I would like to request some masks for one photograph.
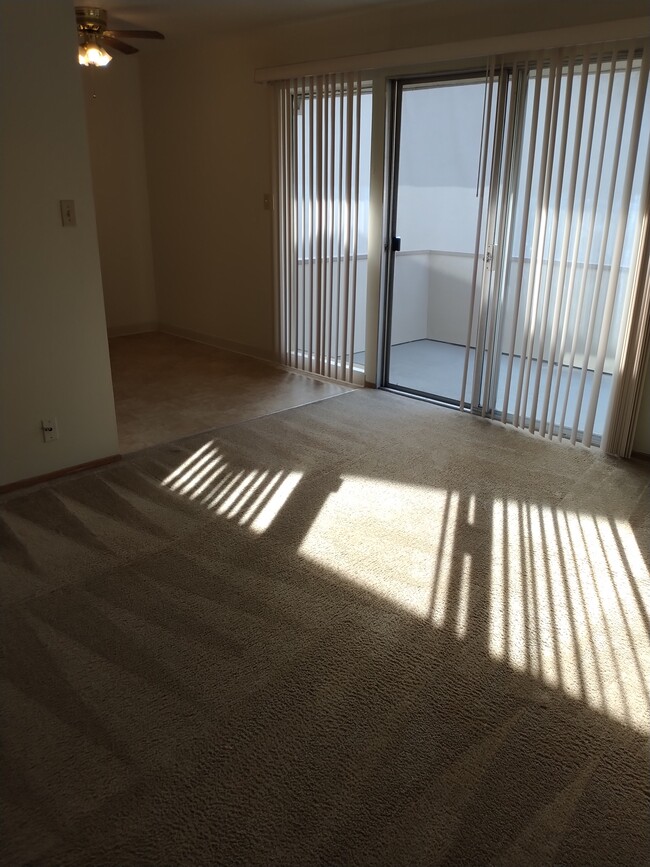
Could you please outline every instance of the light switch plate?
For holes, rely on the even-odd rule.
[[[76,226],[76,217],[74,200],[60,200],[60,206],[62,226],[65,227],[72,227]]]

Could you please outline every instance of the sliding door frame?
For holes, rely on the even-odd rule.
[[[389,122],[387,126],[387,203],[383,241],[384,261],[384,285],[382,341],[383,347],[379,388],[406,394],[427,400],[440,405],[467,410],[471,404],[465,400],[462,408],[460,397],[456,399],[396,384],[390,381],[391,330],[394,299],[394,276],[397,230],[397,221],[402,110],[402,96],[404,88],[410,85],[445,83],[460,83],[471,81],[487,81],[488,72],[485,67],[472,66],[461,70],[448,70],[415,75],[403,75],[387,78]],[[487,247],[484,242],[482,256],[484,263],[481,290],[485,279],[487,263],[486,258]],[[509,74],[509,68],[503,67],[498,74],[500,78]],[[478,223],[483,219],[482,205],[479,209]],[[501,79],[498,84],[498,94],[502,91]],[[479,361],[478,345],[475,359]],[[482,143],[480,153],[486,145]],[[506,111],[503,105],[502,114]]]
[[[482,416],[486,416],[491,401],[490,386],[494,365],[493,353],[485,349],[489,345],[488,334],[499,327],[498,306],[498,294],[495,287],[500,287],[503,263],[504,240],[507,236],[505,226],[510,224],[509,195],[511,165],[508,149],[504,149],[505,124],[509,99],[513,97],[513,84],[512,67],[505,65],[498,70],[491,70],[496,87],[496,105],[493,131],[488,118],[485,119],[483,135],[493,135],[492,154],[488,192],[488,202],[484,217],[481,209],[477,221],[485,220],[485,233],[482,253],[477,252],[483,263],[478,316],[472,396],[470,403],[463,401],[465,410],[474,405]],[[490,146],[489,142],[483,142],[486,157]],[[470,328],[473,324],[474,313],[473,308],[470,312]],[[487,401],[481,401],[481,393],[490,395]],[[477,235],[483,233],[480,224],[477,228]],[[487,359],[488,373],[484,374]]]
[[[513,112],[513,123],[511,129],[511,141],[502,155],[502,178],[498,184],[499,210],[501,215],[499,235],[497,241],[497,264],[498,272],[494,280],[493,300],[496,323],[495,328],[495,338],[490,356],[490,369],[487,385],[485,389],[488,399],[481,407],[481,415],[500,420],[502,414],[495,409],[497,394],[500,359],[497,349],[501,344],[503,329],[503,320],[499,314],[506,300],[511,261],[511,253],[514,236],[512,230],[513,214],[516,210],[519,188],[515,181],[520,168],[524,138],[523,133],[527,95],[525,84],[525,75],[522,69],[514,70],[511,65],[505,69],[510,86],[509,104],[518,103]]]
[[[383,245],[382,324],[379,343],[383,345],[378,386],[522,427],[551,439],[566,437],[566,426],[556,420],[547,429],[546,410],[538,407],[540,372],[536,372],[533,393],[533,417],[520,417],[508,411],[508,405],[499,406],[498,395],[502,377],[501,364],[502,345],[506,323],[504,312],[511,301],[509,280],[513,267],[514,223],[523,192],[519,179],[525,140],[526,106],[532,97],[528,87],[530,72],[536,67],[539,76],[547,69],[557,79],[555,89],[558,93],[566,68],[572,76],[584,58],[579,47],[538,52],[538,61],[522,60],[523,55],[501,57],[489,72],[474,65],[459,69],[450,68],[413,75],[391,75],[384,79],[389,97],[386,145],[386,200]],[[395,240],[398,229],[399,166],[402,132],[403,90],[411,84],[448,83],[485,77],[487,87],[489,75],[497,97],[494,118],[484,119],[484,135],[491,139],[482,146],[491,150],[491,167],[486,186],[487,208],[479,207],[479,226],[476,258],[482,272],[476,271],[468,327],[469,341],[475,335],[474,373],[470,398],[466,396],[465,379],[458,399],[422,391],[393,383],[390,375],[392,318],[395,301]],[[617,43],[611,45],[612,57],[617,58],[631,51],[636,59],[642,48],[627,48]],[[600,445],[602,437],[585,428],[585,445]],[[589,44],[585,51],[595,56],[607,56],[607,48]],[[583,442],[583,432],[574,430],[570,441]],[[518,363],[531,364],[527,350]],[[532,315],[536,315],[537,304],[535,292]],[[514,327],[520,310],[517,302]],[[526,290],[521,299],[529,303]],[[549,102],[546,110],[556,112]],[[590,400],[594,405],[598,399],[592,395]],[[545,305],[549,289],[544,289]],[[528,372],[525,397],[528,393]],[[556,229],[550,230],[555,239]]]
[[[387,154],[388,194],[388,205],[386,211],[386,223],[383,241],[384,259],[384,308],[382,341],[383,351],[381,370],[380,386],[388,387],[390,365],[393,300],[393,284],[395,260],[395,246],[397,211],[397,201],[401,131],[400,123],[403,87],[398,79],[388,81],[389,95],[388,115],[389,126]]]

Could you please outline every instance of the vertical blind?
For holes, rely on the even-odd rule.
[[[650,172],[650,91],[648,84],[650,53],[646,43],[566,49],[492,61],[488,69],[478,190],[479,208],[461,406],[549,438],[600,445],[611,453],[629,454],[645,364],[650,348],[650,289],[648,283]],[[361,376],[365,293],[360,293],[360,220],[366,207],[361,152],[363,135],[369,136],[362,110],[362,80],[358,74],[329,74],[289,79],[278,84],[278,334],[282,361],[287,365],[335,379],[354,381]]]
[[[355,371],[355,333],[358,279],[361,111],[362,82],[358,76],[333,74],[287,80],[278,86],[279,116],[278,178],[279,184],[278,234],[279,248],[279,335],[281,359],[287,365],[332,378],[353,382]]]
[[[636,423],[639,416],[645,373],[648,369],[650,352],[650,180],[646,166],[646,190],[645,197],[646,207],[639,229],[640,237],[639,252],[633,277],[629,311],[625,329],[619,344],[611,406],[603,444],[603,448],[607,453],[628,458],[632,453]]]
[[[647,228],[643,228],[648,208],[650,117],[648,74],[650,55],[647,44],[589,51],[580,49],[512,60],[488,71],[483,164],[487,163],[487,143],[493,143],[490,170],[483,170],[481,221],[486,233],[477,244],[469,334],[477,332],[472,393],[468,403],[473,410],[543,435],[591,445],[605,430],[605,447],[621,454],[621,435],[611,423],[614,403],[635,407],[622,365],[639,374],[639,345],[650,326],[637,318],[648,310],[641,299],[644,282],[639,263],[647,252]],[[473,348],[468,337],[465,360],[466,373]],[[460,400],[464,406],[467,378],[465,374]]]

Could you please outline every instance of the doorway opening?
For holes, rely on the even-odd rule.
[[[472,75],[451,79],[428,79],[398,83],[395,90],[392,195],[393,200],[390,310],[388,315],[384,385],[458,406],[464,367],[468,318],[470,314],[474,258],[480,201],[477,195],[485,105],[485,76]],[[476,346],[476,325],[470,341],[472,354]]]

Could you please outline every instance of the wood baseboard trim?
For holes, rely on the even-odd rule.
[[[0,485],[0,494],[8,493],[17,490],[53,480],[57,478],[92,469],[98,468],[115,462],[121,460],[122,454],[116,454],[104,458],[98,459],[69,467],[38,476],[12,482],[4,485]]]
[[[162,323],[158,325],[158,331],[173,336],[216,347],[216,348],[275,364],[279,363],[273,352],[228,340]]]
[[[650,461],[650,454],[643,452],[636,451],[632,451],[631,457],[637,460],[646,461]]]
[[[147,322],[143,323],[124,326],[115,326],[107,327],[107,334],[109,339],[117,337],[134,335],[139,334],[155,332],[159,330],[157,322]]]

